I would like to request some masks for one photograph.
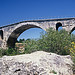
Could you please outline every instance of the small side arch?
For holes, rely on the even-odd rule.
[[[63,25],[59,22],[57,23],[56,24],[56,30],[59,30],[57,29]]]
[[[3,39],[3,30],[0,30],[0,38]]]

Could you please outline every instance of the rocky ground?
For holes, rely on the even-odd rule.
[[[38,51],[30,54],[26,54],[13,56],[4,56],[1,58],[0,59],[0,75],[73,75],[72,69],[72,65],[73,63],[70,56],[69,55],[65,56],[61,56],[53,53],[49,53],[42,51]]]

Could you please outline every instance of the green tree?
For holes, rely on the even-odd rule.
[[[59,31],[59,32],[54,30],[51,28],[48,29],[46,34],[41,36],[41,39],[38,40],[39,42],[38,46],[39,44],[39,50],[43,50],[49,52],[51,52],[64,55],[65,53],[65,55],[70,53],[69,50],[69,48],[71,44],[71,38],[70,34],[67,34],[69,33],[64,30]]]
[[[30,53],[36,51],[37,51],[38,47],[37,49],[38,46],[36,40],[32,39],[28,40],[26,40],[25,43],[25,53]]]
[[[18,39],[20,40],[17,42],[22,43],[26,40],[24,39]]]

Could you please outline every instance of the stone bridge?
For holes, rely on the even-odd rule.
[[[6,49],[8,47],[14,47],[15,43],[17,40],[17,39],[21,33],[30,28],[40,28],[46,31],[46,29],[50,28],[51,27],[55,30],[59,30],[57,29],[61,26],[63,26],[61,27],[70,33],[75,29],[75,18],[64,18],[62,19],[51,19],[37,20],[24,21],[9,25],[1,27],[0,28],[0,48],[2,48]]]

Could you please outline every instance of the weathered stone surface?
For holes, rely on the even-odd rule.
[[[73,75],[72,68],[71,68],[73,63],[70,56],[69,55],[65,56],[61,56],[53,53],[49,53],[41,51],[38,51],[30,54],[26,54],[13,56],[3,56],[0,60],[0,74],[3,75]]]

